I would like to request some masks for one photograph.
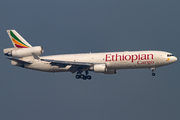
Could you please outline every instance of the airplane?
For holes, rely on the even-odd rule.
[[[32,46],[15,30],[7,30],[7,32],[14,46],[13,48],[8,48],[4,49],[4,55],[6,55],[8,59],[10,59],[12,65],[17,66],[24,68],[41,71],[48,72],[67,72],[76,73],[75,78],[78,79],[89,80],[92,78],[89,74],[89,71],[92,71],[96,73],[112,74],[116,74],[118,69],[129,69],[144,68],[148,68],[152,70],[152,76],[155,76],[155,72],[154,72],[157,67],[168,65],[177,61],[177,58],[171,53],[163,51],[152,50],[140,51],[135,51],[113,52],[92,53],[70,54],[55,55],[45,56],[40,56],[44,53],[43,47],[39,46]],[[85,75],[81,73],[85,72]]]

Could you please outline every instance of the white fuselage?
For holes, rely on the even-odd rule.
[[[106,64],[107,68],[107,69],[111,69],[115,70],[120,69],[142,68],[154,68],[159,67],[170,64],[178,60],[177,59],[175,56],[169,56],[167,55],[172,55],[171,53],[162,51],[127,51],[125,52],[112,52],[96,53],[92,53],[72,54],[56,55],[46,56],[39,57],[42,59],[48,59],[61,61],[80,62],[86,63],[101,64]],[[27,65],[25,65],[25,68],[49,72],[60,72],[69,71],[69,69],[71,66],[72,65],[68,65],[64,67],[54,66],[50,65],[49,62],[33,59],[33,64]]]
[[[135,51],[113,52],[93,53],[73,54],[55,55],[38,57],[40,56],[38,55],[42,55],[44,51],[42,47],[40,46],[32,46],[15,30],[7,30],[7,32],[14,46],[13,48],[7,48],[3,49],[3,53],[7,56],[7,58],[11,60],[11,64],[17,66],[29,69],[48,72],[66,72],[68,71],[72,73],[77,73],[75,77],[77,78],[75,79],[80,79],[80,78],[85,80],[87,79],[91,80],[89,79],[93,78],[89,75],[89,71],[93,71],[96,73],[112,74],[116,74],[118,68],[119,69],[124,69],[147,68],[151,68],[152,72],[152,76],[156,76],[155,75],[154,71],[156,67],[159,67],[167,65],[173,63],[178,59],[170,53],[169,52],[159,51]],[[85,72],[85,75],[81,73]]]

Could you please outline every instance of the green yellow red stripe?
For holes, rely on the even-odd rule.
[[[21,46],[27,48],[29,46],[24,45],[13,38],[12,39],[12,40],[16,45]]]
[[[10,30],[11,37],[12,35],[12,40],[16,46],[17,47],[24,48],[28,48],[29,46],[24,43],[11,31]]]

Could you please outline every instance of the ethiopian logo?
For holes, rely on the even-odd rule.
[[[106,54],[105,60],[106,62],[115,61],[131,61],[133,63],[135,61],[137,61],[137,64],[153,64],[154,62],[155,61],[150,61],[148,60],[153,60],[153,54],[139,54],[141,53],[137,54],[130,55],[126,54],[128,55],[122,54],[123,55],[115,54]]]

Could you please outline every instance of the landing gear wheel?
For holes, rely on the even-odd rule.
[[[154,72],[156,68],[151,68],[152,72],[152,76],[155,76],[155,73]]]
[[[75,78],[78,79],[80,78],[80,75],[76,75]]]
[[[85,76],[84,75],[82,79],[85,80],[88,78]]]
[[[89,75],[88,76],[88,71],[85,71],[86,75],[80,74],[84,71],[78,71],[75,77],[77,79],[81,79],[85,80],[88,79],[89,80],[93,78]]]
[[[80,77],[81,78],[83,79],[84,77],[85,76],[81,74]]]
[[[88,75],[87,78],[89,80],[93,79],[92,78],[92,77]]]

